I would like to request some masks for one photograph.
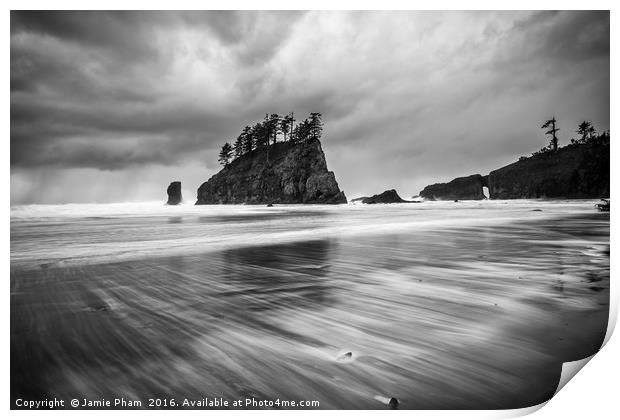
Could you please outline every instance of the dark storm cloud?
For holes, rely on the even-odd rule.
[[[167,172],[166,166],[193,180],[206,179],[216,168],[217,148],[225,141],[232,141],[242,127],[262,118],[266,112],[306,114],[318,110],[325,116],[325,147],[330,168],[334,170],[342,187],[351,194],[376,192],[395,187],[406,195],[419,191],[425,184],[492,169],[540,148],[546,141],[539,129],[541,120],[552,114],[558,115],[565,143],[580,119],[592,119],[599,129],[609,129],[609,12],[279,12],[214,11],[210,12],[11,12],[11,166],[18,192],[30,188],[34,190],[15,197],[15,201],[28,201],[49,186],[56,178],[68,183],[73,172],[93,183],[105,183],[106,176],[122,177],[125,172],[140,192],[148,189],[128,174]]]
[[[157,54],[159,45],[150,43],[153,34],[164,29],[177,29],[185,27],[203,28],[226,45],[241,43],[257,21],[243,12],[235,11],[189,11],[185,12],[149,11],[17,11],[11,13],[11,33],[27,32],[54,37],[65,41],[97,48],[108,49],[110,53]],[[297,12],[284,12],[281,17],[282,21],[294,22]]]
[[[176,163],[179,157],[216,144],[229,133],[232,126],[230,111],[221,103],[209,103],[209,86],[201,86],[207,98],[193,97],[192,92],[187,92],[182,79],[175,78],[174,64],[186,61],[189,65],[223,59],[208,49],[227,49],[231,62],[249,66],[260,65],[269,60],[286,37],[287,29],[304,14],[294,12],[278,14],[278,23],[267,13],[251,14],[235,12],[28,12],[11,13],[11,164],[19,166],[42,166],[89,167],[113,169],[149,161],[168,164]],[[123,144],[138,146],[129,154],[119,147],[119,139],[128,139]],[[75,147],[75,137],[92,140],[88,146]],[[263,31],[260,27],[270,27],[283,22],[288,22],[277,30]],[[259,90],[263,79],[255,78],[253,82]],[[261,115],[263,108],[247,118],[254,119]],[[242,77],[238,85],[243,95],[244,82]],[[244,111],[238,110],[235,123]],[[152,145],[144,139],[153,136]],[[201,47],[201,40],[210,46]]]
[[[509,35],[517,35],[522,34],[523,39],[533,47],[532,51],[537,54],[563,61],[569,63],[609,55],[610,40],[609,35],[609,13],[605,11],[585,11],[577,13],[563,13],[549,11],[537,13],[531,17],[517,22]]]

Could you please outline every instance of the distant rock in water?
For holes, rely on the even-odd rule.
[[[394,189],[390,189],[392,190],[387,190],[380,194],[374,195],[370,197],[361,197],[351,201],[360,201],[364,204],[394,203],[406,203],[411,202],[402,199]]]
[[[199,187],[196,204],[268,204],[274,203],[287,204],[346,204],[347,200],[337,183],[333,172],[328,171],[324,154],[319,140],[314,139],[299,143],[281,142],[256,149],[237,158]]]
[[[516,162],[493,171],[489,175],[489,191],[491,199],[548,198],[593,198],[608,197],[610,190],[610,143],[570,145],[559,149],[555,152],[542,153]]]
[[[167,189],[168,198],[167,205],[176,205],[180,203],[182,199],[181,188],[181,182],[177,181],[173,181],[175,182],[171,182]]]
[[[450,201],[465,200],[481,200],[485,198],[483,191],[483,187],[488,186],[487,177],[479,174],[469,176],[456,178],[448,183],[438,183],[426,186],[418,195],[428,200],[446,200]]]

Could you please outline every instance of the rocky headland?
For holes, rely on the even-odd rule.
[[[610,144],[595,143],[588,144],[571,145],[559,149],[555,152],[540,154],[524,159],[490,172],[488,179],[490,199],[539,198],[592,198],[609,197],[610,187]]]
[[[534,153],[531,157],[521,157],[518,161],[492,171],[486,177],[479,174],[457,178],[447,183],[440,183],[427,186],[420,192],[420,196],[427,200],[479,200],[485,198],[483,188],[488,187],[489,199],[566,198],[591,198],[610,197],[610,157],[609,134],[597,137],[586,143],[571,144],[561,148]]]

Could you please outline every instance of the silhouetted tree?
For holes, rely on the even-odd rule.
[[[550,141],[550,147],[551,145],[553,152],[557,151],[558,144],[558,140],[556,134],[559,130],[560,129],[556,127],[557,122],[555,117],[552,117],[552,119],[546,121],[541,127],[541,128],[545,129],[549,128],[549,130],[545,132],[545,135],[551,135],[552,137]]]
[[[309,127],[309,134],[310,138],[315,139],[320,139],[322,135],[322,130],[323,126],[321,113],[314,112],[310,114]]]
[[[596,134],[596,130],[593,125],[591,125],[588,130],[588,135],[590,139],[594,137]]]
[[[274,143],[276,143],[278,134],[281,133],[280,126],[281,117],[277,114],[271,114],[269,117],[269,128],[270,140]]]
[[[301,142],[308,140],[310,137],[311,132],[310,129],[310,120],[306,119],[302,121],[296,126],[297,131],[296,134],[296,141]]]
[[[257,123],[252,126],[245,126],[232,145],[228,142],[223,146],[219,156],[219,160],[223,165],[227,165],[233,157],[236,159],[244,154],[249,153],[256,148],[268,146],[277,142],[277,138],[280,133],[283,134],[284,141],[298,142],[305,141],[312,139],[321,139],[323,126],[321,113],[311,113],[309,117],[295,125],[294,112],[282,117],[275,113],[271,114],[265,114],[263,121]]]
[[[281,119],[280,126],[280,131],[282,132],[284,139],[285,143],[287,140],[287,135],[291,132],[293,127],[292,124],[292,116],[290,115],[286,115]]]
[[[292,128],[290,136],[290,141],[294,143],[299,141],[299,126],[297,125]]]
[[[269,145],[269,138],[268,125],[266,121],[264,121],[255,124],[253,128],[254,140],[257,148]]]
[[[578,125],[578,129],[576,132],[581,135],[581,143],[585,143],[589,133],[591,138],[591,131],[593,128],[591,122],[587,121],[584,120],[581,124]]]
[[[245,126],[240,135],[242,143],[241,151],[242,150],[241,154],[249,153],[253,150],[255,145],[253,135],[253,128],[249,126]]]
[[[261,143],[267,146],[269,145],[272,137],[272,127],[269,114],[265,114],[265,117],[262,123],[263,129],[263,134],[264,138],[263,138]]]
[[[234,153],[234,157],[237,158],[243,154],[244,152],[244,138],[243,131],[236,139],[233,145]]]
[[[233,149],[230,143],[226,142],[222,147],[221,151],[220,151],[218,160],[220,164],[224,165],[225,167],[229,163],[232,156],[233,150]]]

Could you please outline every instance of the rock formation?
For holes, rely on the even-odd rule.
[[[456,178],[448,183],[439,183],[426,186],[418,195],[428,200],[481,200],[485,198],[483,191],[483,187],[488,185],[488,178],[479,174],[469,176]]]
[[[182,199],[181,188],[181,181],[175,181],[171,182],[167,189],[168,198],[167,205],[176,205],[180,203]]]
[[[360,197],[351,201],[355,202],[360,201],[364,204],[392,203],[406,203],[411,202],[402,199],[394,189],[390,189],[392,190],[387,190],[380,194],[374,195],[370,197]]]
[[[237,158],[199,187],[196,204],[265,204],[272,203],[338,204],[347,203],[345,195],[339,188],[333,172],[328,171],[320,141],[315,139],[299,143],[281,142],[256,149]]]
[[[610,148],[608,144],[588,144],[572,145],[561,148],[554,152],[539,154],[516,162],[491,172],[489,176],[489,191],[491,199],[544,198],[592,198],[609,197],[610,187]]]
[[[573,144],[560,148],[554,152],[540,153],[528,158],[522,158],[518,161],[491,172],[488,176],[474,175],[455,179],[451,182],[429,185],[419,195],[430,200],[478,200],[484,198],[483,187],[489,187],[489,199],[554,198],[591,198],[610,197],[610,156],[609,135],[603,135],[585,144]]]

